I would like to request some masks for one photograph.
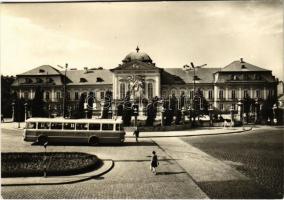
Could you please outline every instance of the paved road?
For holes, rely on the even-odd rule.
[[[50,186],[30,186],[2,187],[2,197],[5,198],[91,198],[180,198],[207,198],[206,194],[198,187],[187,173],[179,166],[177,162],[160,149],[151,139],[141,139],[139,144],[137,145],[133,138],[129,138],[124,146],[100,146],[96,147],[82,146],[49,146],[47,151],[75,151],[92,153],[103,159],[113,159],[115,162],[115,166],[111,172],[98,179],[75,184]],[[43,147],[29,144],[21,141],[21,133],[18,131],[2,130],[2,152],[21,151],[43,151]],[[160,158],[159,174],[155,176],[150,172],[149,165],[150,155],[153,150],[157,151]]]
[[[264,127],[261,129],[238,134],[201,137],[184,138],[183,140],[189,144],[229,165],[230,165],[250,179],[249,181],[242,180],[228,181],[219,181],[219,182],[207,180],[197,183],[211,198],[228,198],[232,197],[237,198],[283,198],[283,182],[284,178],[283,173],[284,166],[283,162],[284,158],[283,143],[284,129],[279,127]],[[230,190],[230,188],[238,188],[238,190]]]
[[[207,136],[200,136],[181,138],[141,138],[139,144],[135,143],[134,138],[128,138],[125,146],[100,146],[96,147],[82,146],[49,146],[47,151],[74,151],[92,153],[103,159],[112,159],[116,162],[112,171],[100,178],[75,184],[50,186],[34,186],[2,187],[2,198],[9,198],[171,198],[235,198],[280,198],[279,188],[283,187],[283,171],[279,170],[279,164],[283,168],[283,129],[267,128],[254,131],[229,135]],[[21,131],[2,130],[2,152],[21,151],[43,151],[43,147],[22,142]],[[159,173],[155,176],[149,170],[149,157],[153,150],[157,151],[160,159]],[[268,171],[266,165],[271,161],[278,164],[271,166]],[[272,184],[276,191],[268,188],[265,184]],[[256,171],[257,176],[252,176],[251,171]]]

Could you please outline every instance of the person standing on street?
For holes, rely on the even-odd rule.
[[[138,128],[134,131],[133,135],[135,135],[136,141],[137,143],[138,141],[139,136],[139,132]]]
[[[151,172],[152,172],[156,175],[157,174],[156,169],[159,164],[158,159],[158,158],[155,151],[152,152],[151,167]]]

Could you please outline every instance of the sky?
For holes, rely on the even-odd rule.
[[[113,68],[118,66],[127,54],[135,50],[138,44],[140,51],[146,52],[160,68],[178,68],[191,62],[197,65],[207,64],[207,67],[221,68],[242,57],[246,62],[271,70],[275,76],[281,80],[284,80],[283,59],[283,5],[281,0],[265,0],[263,1],[214,1],[140,2],[100,3],[96,2],[88,3],[49,3],[1,4],[1,74],[8,75],[16,75],[42,65],[63,66],[68,63],[69,67],[79,69],[96,67]]]

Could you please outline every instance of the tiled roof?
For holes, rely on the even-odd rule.
[[[223,70],[220,71],[229,72],[234,72],[239,71],[237,72],[244,71],[269,71],[271,70],[264,69],[251,64],[243,61],[243,63],[240,62],[242,61],[233,61],[233,62],[221,69]],[[241,66],[244,65],[244,67]]]
[[[18,75],[23,76],[27,76],[40,75],[44,76],[49,75],[59,75],[61,74],[60,71],[53,67],[49,65],[44,65],[37,67],[24,73]]]
[[[130,61],[126,63],[122,64],[115,68],[110,71],[121,70],[157,70],[161,69],[157,67],[152,63],[146,63],[139,60],[134,60]]]
[[[81,85],[100,84],[112,84],[112,73],[110,70],[106,69],[99,69],[95,70],[88,70],[87,74],[85,70],[68,70],[66,74],[68,78],[71,82],[68,83],[68,85]],[[60,72],[63,73],[64,73],[64,71]]]
[[[161,74],[161,83],[169,85],[170,84],[176,84],[193,83],[193,77],[194,73],[193,70],[185,71],[181,68],[164,68],[164,69]],[[213,73],[214,73],[220,70],[219,68],[200,68],[195,70],[195,74],[197,78],[196,81],[196,83],[213,83]]]

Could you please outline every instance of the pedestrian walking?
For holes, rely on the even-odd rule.
[[[136,138],[136,142],[138,142],[139,135],[139,131],[138,128],[133,132],[133,136],[134,134]]]
[[[151,173],[152,172],[156,175],[157,174],[156,169],[158,166],[159,165],[158,158],[155,151],[153,151],[152,154],[151,163],[151,167],[150,165],[151,169]]]

